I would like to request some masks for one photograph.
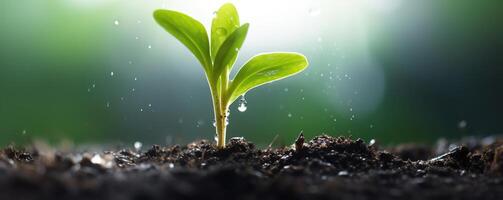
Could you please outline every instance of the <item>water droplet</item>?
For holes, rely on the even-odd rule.
[[[369,143],[369,146],[374,146],[376,144],[376,140],[375,139],[371,139]]]
[[[242,95],[240,100],[239,102],[238,111],[241,112],[245,112],[247,109],[246,103],[247,103],[245,98],[244,95]]]
[[[147,46],[149,50],[150,49],[153,47],[150,45]]]
[[[141,37],[137,36],[135,38],[136,40],[140,40],[138,39]]]
[[[372,124],[370,124],[370,128],[374,128],[374,125]]]
[[[227,35],[227,30],[224,28],[217,28],[216,31],[217,34],[220,35],[224,36]]]
[[[463,129],[467,127],[467,121],[465,120],[463,120],[458,123],[458,127],[459,129]]]
[[[140,112],[143,112],[143,108],[140,108]]]
[[[132,61],[128,61],[128,65],[129,63],[130,65],[134,63]]]
[[[110,106],[110,102],[107,102],[106,105],[107,108],[111,107]]]
[[[284,91],[287,92],[290,90],[288,88],[284,88]]]
[[[142,143],[138,141],[136,141],[136,143],[135,141],[133,145],[135,149],[137,151],[141,150],[142,146]]]
[[[152,107],[152,104],[148,104],[148,107]]]
[[[200,127],[200,126],[204,125],[204,121],[202,120],[198,120],[196,123],[196,127]]]
[[[239,48],[235,48],[235,51],[238,52],[239,50]]]
[[[118,26],[120,23],[118,20],[114,20],[114,25]]]
[[[292,117],[292,114],[290,113],[289,112],[287,116],[290,118]]]
[[[218,135],[215,135],[214,137],[214,141],[217,142],[218,142]]]
[[[216,127],[216,121],[213,121],[212,125],[214,126],[212,127]]]
[[[110,73],[110,76],[114,76],[114,72],[112,70]]]
[[[26,135],[27,131],[26,130],[22,130],[22,135]]]
[[[350,108],[349,111],[352,112],[353,110],[353,108]]]
[[[132,88],[131,91],[134,92],[135,92],[135,88]]]
[[[141,20],[137,20],[138,25],[139,24],[143,22]]]
[[[335,118],[332,120],[335,122],[338,120]]]
[[[134,77],[134,81],[137,81],[137,77]]]

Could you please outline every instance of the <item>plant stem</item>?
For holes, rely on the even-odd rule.
[[[225,79],[221,79],[218,81],[221,81],[220,88],[218,88],[217,84],[210,84],[210,85],[212,96],[214,111],[215,123],[217,139],[217,147],[220,148],[224,148],[225,146],[226,136],[227,114],[228,106],[224,98],[227,87],[227,80]]]

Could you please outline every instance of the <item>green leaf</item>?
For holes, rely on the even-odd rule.
[[[236,9],[231,3],[227,3],[222,5],[216,13],[214,18],[213,18],[211,30],[211,55],[213,60],[215,58],[220,47],[224,42],[228,36],[232,33],[240,26],[239,17]]]
[[[211,71],[212,64],[210,54],[209,43],[208,36],[206,30],[202,24],[196,20],[191,17],[179,12],[168,10],[156,10],[154,13],[154,17],[158,24],[164,28],[168,32],[176,38],[188,48],[199,61],[207,73]]]
[[[308,66],[308,61],[302,54],[294,53],[267,53],[258,55],[250,59],[239,71],[232,82],[229,91],[228,102],[231,103],[235,101],[239,96],[244,94],[248,91],[258,86],[291,76],[300,72]]]
[[[226,68],[230,70],[234,64],[237,58],[239,50],[240,50],[248,32],[249,24],[247,23],[235,30],[224,42],[219,49],[217,54],[215,58],[213,73],[213,80],[217,80],[218,78]]]

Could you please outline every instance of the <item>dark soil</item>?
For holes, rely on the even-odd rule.
[[[127,149],[115,151],[107,151],[99,154],[81,153],[62,153],[48,149],[32,148],[23,149],[9,147],[0,151],[0,199],[70,199],[74,200],[85,199],[146,199],[262,199],[409,199],[503,199],[503,141],[493,137],[482,139],[466,139],[453,144],[441,139],[435,146],[403,145],[390,148],[378,147],[374,140],[367,144],[361,139],[355,140],[343,137],[319,136],[305,142],[302,136],[290,147],[280,148],[258,149],[251,143],[239,138],[232,138],[225,149],[217,150],[212,142],[201,141],[182,146],[177,145],[168,147],[153,146],[143,153]]]

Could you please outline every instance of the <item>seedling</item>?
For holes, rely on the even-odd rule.
[[[155,10],[154,17],[158,24],[187,47],[198,60],[204,69],[210,89],[213,103],[217,138],[217,146],[221,148],[225,147],[225,142],[228,111],[229,106],[239,97],[255,87],[291,76],[300,72],[308,66],[308,61],[302,54],[289,52],[278,52],[264,53],[254,56],[243,65],[235,76],[233,80],[229,80],[229,75],[236,60],[240,49],[242,46],[248,31],[249,25],[248,23],[241,25],[239,21],[239,17],[236,9],[232,4],[228,3],[222,6],[216,13],[212,21],[210,40],[204,26],[198,21],[189,16],[179,12],[170,10]]]

